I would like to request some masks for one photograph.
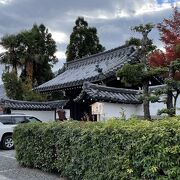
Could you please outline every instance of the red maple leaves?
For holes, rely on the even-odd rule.
[[[173,14],[171,18],[172,19],[164,19],[163,22],[158,24],[157,27],[159,29],[160,35],[160,39],[165,45],[165,52],[164,52],[160,50],[155,50],[149,57],[149,63],[151,67],[166,67],[172,62],[170,61],[174,61],[178,58],[180,58],[180,12],[179,12],[177,7],[173,7]]]

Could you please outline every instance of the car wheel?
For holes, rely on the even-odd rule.
[[[10,150],[14,148],[14,143],[12,137],[12,135],[7,135],[3,137],[2,144],[3,149]]]

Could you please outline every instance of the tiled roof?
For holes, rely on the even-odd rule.
[[[117,70],[125,64],[127,63],[131,63],[137,61],[138,52],[140,51],[133,46],[122,46],[108,51],[96,54],[91,56],[65,63],[63,72],[53,79],[35,88],[35,90],[39,91],[40,92],[44,92],[63,89],[76,86],[82,86],[84,82],[88,81],[91,82],[97,82],[101,80],[105,79],[109,77],[115,76]]]
[[[0,86],[0,98],[6,98],[7,97],[6,94],[4,87],[4,85],[2,83]]]
[[[3,108],[7,108],[19,110],[53,110],[57,108],[61,108],[66,105],[68,101],[66,100],[53,101],[45,102],[35,102],[25,101],[13,100],[5,99],[1,99],[0,103],[5,107]]]
[[[168,86],[165,84],[161,84],[163,85],[150,86],[149,89],[151,92],[159,90],[162,90],[166,88]]]
[[[83,88],[80,94],[75,100],[76,102],[81,101],[84,97],[95,101],[101,101],[118,103],[131,104],[140,104],[141,102],[138,98],[139,91],[137,90],[128,89],[120,88],[107,87],[105,86],[94,84],[87,82],[85,82],[83,86]]]

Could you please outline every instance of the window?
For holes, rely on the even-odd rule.
[[[26,121],[24,117],[25,116],[12,116],[13,120],[14,120],[15,124],[25,123]]]
[[[8,124],[6,125],[10,124],[14,124],[13,120],[12,120],[11,116],[3,116],[1,117],[0,118],[0,122],[3,124]]]
[[[27,116],[26,119],[28,122],[41,122],[39,119],[31,116]]]

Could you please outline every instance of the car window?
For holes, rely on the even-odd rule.
[[[12,116],[1,116],[0,118],[0,122],[3,124],[14,124],[14,122],[11,117]]]
[[[27,121],[25,120],[24,116],[14,116],[12,117],[15,123],[15,124],[24,123]]]
[[[32,122],[41,122],[38,118],[31,116],[27,116],[26,119],[27,121]]]

